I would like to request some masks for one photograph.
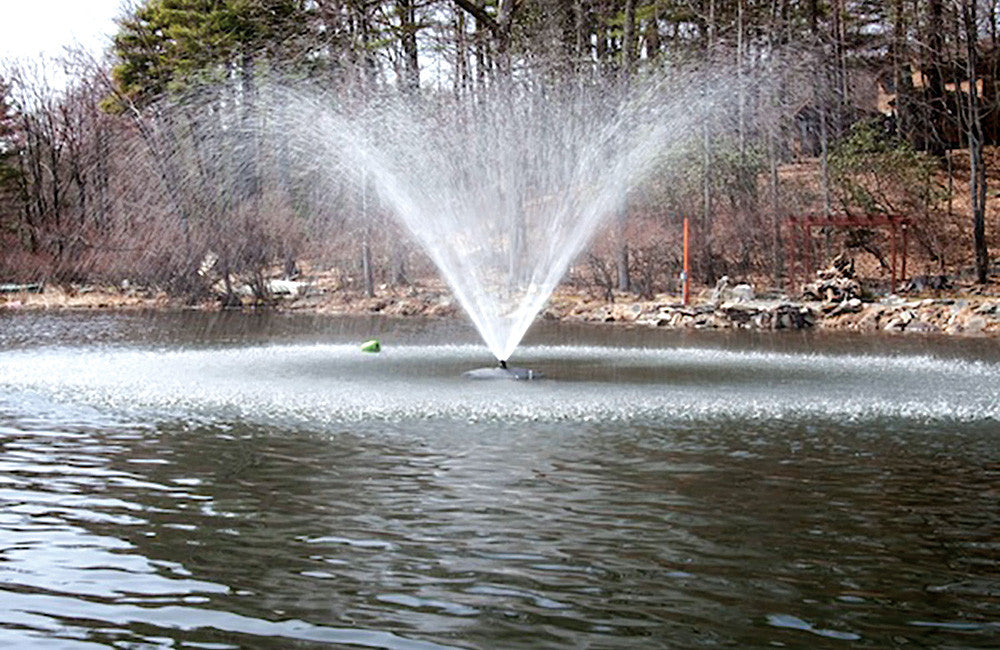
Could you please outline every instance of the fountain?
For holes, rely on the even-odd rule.
[[[625,83],[605,79],[556,83],[546,79],[516,77],[462,97],[430,90],[418,95],[390,90],[355,92],[278,81],[260,82],[250,100],[240,86],[211,85],[178,99],[167,98],[149,114],[158,116],[128,158],[127,168],[145,169],[160,182],[141,182],[124,190],[122,204],[143,205],[157,240],[172,241],[181,269],[220,260],[222,278],[267,264],[266,246],[280,250],[285,231],[314,214],[331,221],[358,208],[353,198],[381,202],[380,212],[391,212],[423,248],[501,366],[476,377],[535,378],[538,373],[504,367],[560,280],[607,219],[624,209],[628,192],[666,161],[696,147],[700,123],[725,103],[729,85],[702,71],[673,68]],[[267,221],[273,206],[294,216],[277,227]]]
[[[301,93],[291,100],[304,143],[322,143],[335,158],[353,171],[365,190],[372,188],[429,254],[501,367],[473,372],[476,378],[532,378],[538,374],[505,365],[561,278],[607,217],[622,209],[628,190],[689,138],[710,104],[703,91],[681,91],[705,86],[685,83],[686,77],[676,72],[610,91],[606,86],[553,87],[543,83],[512,82],[485,92],[474,101],[386,96],[330,110],[328,100]]]

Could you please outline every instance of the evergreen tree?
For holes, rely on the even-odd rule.
[[[302,57],[313,43],[308,37],[315,10],[305,0],[147,0],[120,22],[120,30],[114,39],[114,52],[118,60],[112,74],[121,94],[139,106],[168,91],[182,89],[200,81],[217,81],[251,73],[255,61],[262,58],[291,60]]]

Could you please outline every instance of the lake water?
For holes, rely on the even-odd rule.
[[[721,335],[538,323],[513,361],[548,375],[538,382],[471,382],[460,373],[491,361],[464,323],[234,314],[130,315],[13,313],[0,316],[0,648],[430,648],[839,647],[1000,647],[1000,344],[994,341],[805,334]],[[357,344],[375,335],[384,341],[381,355],[364,355]]]

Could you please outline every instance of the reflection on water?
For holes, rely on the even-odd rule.
[[[312,321],[306,326],[260,328],[253,318],[175,330],[158,318],[27,317],[1,321],[0,376],[0,647],[284,648],[341,647],[432,648],[773,646],[806,647],[995,647],[1000,633],[1000,398],[1000,363],[982,343],[852,350],[849,339],[677,340],[649,349],[595,347],[585,330],[572,348],[546,346],[545,335],[523,356],[557,379],[532,385],[462,383],[457,373],[483,361],[472,347],[430,348],[437,331],[372,322],[391,343],[382,357],[352,355],[358,323]]]

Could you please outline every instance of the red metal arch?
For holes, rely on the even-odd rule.
[[[909,219],[901,216],[877,214],[875,215],[805,215],[789,217],[786,222],[787,272],[789,287],[793,288],[799,281],[799,272],[802,278],[808,278],[814,273],[812,254],[812,229],[823,227],[864,228],[885,228],[889,230],[891,246],[891,274],[890,289],[893,294],[896,290],[897,278],[897,261],[898,247],[897,242],[901,234],[902,253],[899,280],[902,281],[906,277]]]

